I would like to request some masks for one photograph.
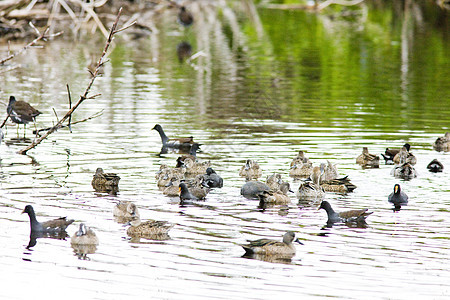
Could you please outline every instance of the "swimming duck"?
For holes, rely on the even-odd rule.
[[[24,124],[25,127],[27,123],[32,121],[34,122],[36,117],[42,113],[33,107],[28,103],[24,101],[17,101],[14,96],[10,96],[9,102],[7,108],[7,112],[12,121],[17,124]]]
[[[156,130],[159,134],[161,138],[162,142],[164,148],[171,148],[188,150],[190,149],[192,145],[197,144],[199,147],[199,144],[194,142],[194,140],[192,136],[191,137],[183,138],[177,138],[169,139],[166,135],[161,125],[157,124],[152,128],[152,130]]]
[[[318,199],[322,199],[325,197],[325,193],[324,189],[320,186],[320,179],[324,172],[325,165],[322,163],[320,167],[314,167],[309,179],[302,182],[297,191],[297,196],[300,200],[303,199],[312,199],[310,198]]]
[[[206,173],[207,168],[211,165],[210,161],[198,162],[196,156],[196,152],[199,148],[198,144],[194,144],[191,148],[190,150],[190,154],[188,155],[184,155],[177,158],[177,163],[176,168],[185,168],[185,174],[188,175],[193,175],[202,174]]]
[[[417,161],[415,156],[410,152],[409,153],[410,147],[410,146],[407,142],[394,157],[393,160],[394,164],[399,164],[410,163],[411,165],[415,165]]]
[[[394,167],[391,171],[391,175],[395,176],[394,177],[406,179],[411,179],[417,177],[417,173],[413,166],[409,163],[403,163],[405,164],[398,165]]]
[[[427,165],[427,169],[431,172],[442,172],[444,167],[443,164],[436,159],[434,159]]]
[[[105,173],[102,168],[98,168],[97,167],[96,172],[93,176],[92,182],[91,183],[95,190],[96,188],[97,187],[109,187],[118,186],[120,178],[117,174],[113,173]]]
[[[206,195],[206,192],[204,196],[200,198],[192,194],[190,190],[187,185],[183,182],[182,181],[179,185],[179,190],[180,194],[179,196],[182,203],[190,202],[192,201],[204,199]],[[199,195],[197,196],[201,196],[203,195]]]
[[[433,144],[433,148],[437,151],[449,151],[450,149],[450,132],[446,132],[444,136],[442,137],[438,137],[434,143]]]
[[[120,201],[114,208],[113,212],[113,216],[118,217],[124,218],[125,219],[129,219],[140,216],[139,213],[137,206],[133,203],[129,201]]]
[[[241,192],[240,192],[245,198],[252,199],[258,199],[258,194],[260,194],[266,191],[267,192],[272,192],[269,186],[262,182],[254,180],[250,180],[252,181],[247,181],[241,188]]]
[[[357,188],[356,185],[352,184],[347,176],[344,177],[335,179],[321,183],[321,187],[327,192],[331,192],[344,194],[349,192],[353,192],[353,190]]]
[[[289,231],[283,235],[283,241],[281,242],[275,240],[267,239],[260,239],[252,241],[250,240],[248,244],[244,244],[240,245],[245,249],[245,255],[261,254],[270,255],[275,255],[279,254],[288,255],[294,255],[296,251],[295,247],[292,242],[296,242],[303,245],[298,239],[295,239],[295,232]]]
[[[41,223],[37,221],[35,213],[33,207],[27,204],[22,213],[27,213],[30,219],[30,224],[31,232],[59,233],[64,232],[67,227],[75,221],[71,219],[67,220],[66,217],[61,217],[57,219],[47,221]]]
[[[378,168],[379,166],[379,156],[372,154],[370,154],[367,147],[363,147],[363,151],[361,155],[359,155],[356,159],[356,163],[362,165],[363,167],[367,167]]]
[[[281,175],[278,173],[273,173],[273,174],[268,176],[266,179],[266,183],[272,191],[278,191],[280,188],[281,184],[285,183],[284,182],[282,179]]]
[[[310,163],[310,161],[305,155],[303,151],[299,151],[297,155],[292,161],[290,165],[291,167],[295,164],[299,162],[303,163],[301,164]]]
[[[134,237],[150,236],[157,235],[163,235],[168,233],[168,231],[175,225],[165,221],[161,221],[149,220],[144,222],[143,223],[139,217],[135,217],[130,223],[131,226],[127,229],[127,235]]]
[[[401,189],[399,184],[395,184],[394,186],[394,190],[388,197],[388,202],[392,203],[397,208],[399,208],[404,205],[407,205],[408,201],[408,197]]]
[[[303,151],[299,151],[299,153],[296,158],[294,158],[290,165],[290,170],[289,175],[293,177],[298,177],[296,176],[302,177],[306,177],[311,175],[313,167],[312,163],[310,162],[308,158],[304,157]]]
[[[321,163],[320,169],[322,170],[322,169],[324,170],[319,173],[321,173],[320,178],[320,183],[330,181],[336,179],[338,175],[338,171],[336,165],[337,164],[332,164],[331,162],[327,160],[327,164]]]
[[[91,228],[87,227],[84,223],[80,223],[78,231],[74,233],[74,234],[71,238],[71,244],[82,245],[98,245],[99,241],[95,233]]]
[[[257,195],[260,201],[260,203],[281,204],[287,204],[291,202],[289,196],[287,195],[290,190],[290,186],[288,182],[284,182],[280,187],[278,191],[274,192],[264,191],[262,193],[258,194]]]
[[[186,27],[187,27],[192,25],[194,21],[192,13],[191,13],[187,10],[185,6],[181,6],[179,11],[177,19],[180,24]]]
[[[155,177],[158,180],[163,177],[177,177],[181,179],[184,178],[184,174],[186,173],[186,169],[184,166],[180,167],[176,167],[172,168],[165,164],[161,164],[160,169],[156,172]]]
[[[385,165],[394,164],[393,159],[400,151],[400,149],[392,149],[386,148],[384,155],[383,153],[381,154],[385,161]]]
[[[206,170],[206,175],[203,175],[205,184],[209,187],[212,188],[222,188],[223,186],[223,179],[210,167],[209,166]]]
[[[257,179],[262,176],[262,171],[260,168],[259,164],[255,161],[248,159],[245,164],[241,169],[238,176],[245,177],[247,181],[248,180]]]
[[[346,222],[364,222],[367,217],[374,212],[368,212],[368,209],[352,210],[342,212],[338,213],[334,211],[329,202],[324,200],[321,204],[319,208],[319,209],[323,209],[327,212],[328,220],[329,223]]]
[[[165,186],[163,190],[163,194],[170,197],[178,197],[180,193],[179,185],[181,181],[180,179],[176,177],[172,177],[169,183]]]

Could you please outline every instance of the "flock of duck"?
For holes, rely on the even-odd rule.
[[[161,125],[157,124],[152,128],[159,133],[162,143],[161,153],[172,151],[185,154],[178,157],[174,167],[162,164],[156,174],[157,185],[164,195],[172,197],[179,197],[181,206],[193,204],[205,199],[211,190],[223,187],[223,179],[212,169],[210,161],[199,161],[195,155],[201,144],[195,142],[193,137],[171,139],[165,133]],[[314,166],[302,150],[290,163],[290,176],[303,179],[297,191],[297,199],[317,201],[319,209],[324,209],[327,214],[327,227],[331,226],[335,223],[355,224],[364,226],[366,218],[372,213],[365,209],[336,212],[328,201],[323,200],[326,192],[341,193],[351,193],[356,187],[347,176],[339,178],[336,166],[329,162]],[[266,182],[257,181],[263,175],[259,164],[253,160],[247,160],[240,170],[239,175],[247,180],[241,189],[241,195],[249,199],[257,199],[261,208],[273,204],[290,204],[289,193],[292,193],[289,183],[283,180],[278,172],[267,177]],[[116,222],[128,225],[127,235],[131,237],[141,237],[160,240],[169,238],[168,231],[175,225],[165,221],[141,220],[138,207],[130,201],[121,201],[114,207],[113,212]],[[295,232],[289,231],[283,235],[282,241],[260,239],[241,245],[245,251],[245,256],[262,255],[282,255],[291,256],[295,255],[294,242],[302,244],[295,236]],[[414,166],[417,160],[410,150],[410,145],[406,144],[400,149],[387,149],[383,155],[386,164],[393,164],[392,175],[400,178],[409,179],[417,176]],[[32,205],[27,205],[23,211],[29,215],[32,236],[39,237],[43,235],[65,234],[65,229],[75,221],[61,218],[41,223],[37,221]],[[92,229],[81,223],[78,230],[71,238],[72,246],[81,257],[94,252],[99,241]],[[98,192],[117,193],[120,177],[114,173],[105,173],[102,168],[98,168],[92,179],[92,187]],[[400,184],[395,184],[393,191],[388,197],[388,201],[394,205],[394,211],[398,211],[404,205],[408,204],[408,197],[401,189]],[[370,154],[365,146],[361,154],[355,160],[364,168],[379,168],[380,158],[376,155]],[[433,146],[437,151],[450,151],[450,133],[446,133],[443,137],[438,137]],[[19,101],[9,102],[8,114],[15,117],[14,122],[19,123],[26,119],[15,106]],[[433,160],[427,167],[432,172],[442,172],[443,166],[438,160]],[[34,245],[30,238],[30,246]]]

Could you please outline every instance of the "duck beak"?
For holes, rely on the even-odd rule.
[[[21,213],[21,214],[25,213],[25,208]]]
[[[301,245],[305,245],[301,242],[300,241],[298,238],[293,242],[296,242],[300,244]]]

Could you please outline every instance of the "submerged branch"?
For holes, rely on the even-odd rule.
[[[84,100],[94,98],[99,95],[89,96],[88,95],[93,84],[98,75],[100,67],[103,63],[103,61],[109,48],[115,34],[117,33],[116,28],[119,21],[122,10],[120,7],[116,19],[111,28],[104,48],[102,53],[92,74],[93,75],[88,84],[84,92],[79,99],[75,104],[58,122],[55,126],[51,127],[43,136],[38,139],[34,141],[27,147],[19,151],[19,154],[26,154],[29,150],[34,148],[50,135],[52,133],[62,126],[63,122],[67,120]]]

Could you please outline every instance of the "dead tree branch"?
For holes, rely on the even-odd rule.
[[[92,119],[96,118],[102,115],[103,114],[103,110],[100,111],[94,114],[89,117],[85,118],[81,120],[76,121],[66,125],[62,125],[58,128],[57,129],[68,127],[70,128],[73,125],[80,123],[85,122]],[[54,126],[50,127],[49,127],[33,131],[33,134],[37,134],[38,133],[51,130]]]
[[[84,92],[79,99],[75,104],[58,122],[58,123],[49,130],[41,137],[32,142],[30,145],[23,149],[18,152],[20,154],[26,154],[29,150],[34,148],[44,140],[51,134],[61,127],[63,123],[69,118],[78,107],[78,106],[82,104],[84,100],[88,99],[92,99],[99,95],[88,96],[91,88],[95,80],[98,75],[100,67],[103,63],[103,61],[109,48],[115,34],[117,33],[116,28],[119,21],[122,10],[122,8],[120,8],[118,13],[116,19],[111,28],[104,48],[93,73],[93,76],[90,80],[87,87]]]
[[[43,33],[39,33],[39,31],[38,30],[39,36],[21,49],[0,60],[0,65],[4,64],[5,62],[10,60],[14,58],[16,56],[20,54],[26,50],[30,47],[36,44],[38,41],[43,40],[45,40],[44,41],[50,37],[58,36],[59,35],[63,33],[61,32],[59,32],[55,34],[49,35],[47,35],[49,28],[46,28]],[[30,26],[36,30],[37,30],[31,22],[30,21]]]

